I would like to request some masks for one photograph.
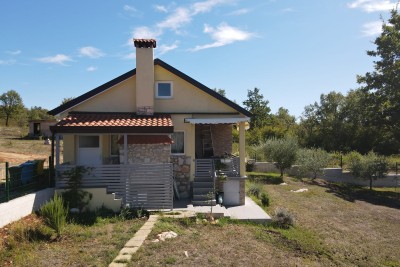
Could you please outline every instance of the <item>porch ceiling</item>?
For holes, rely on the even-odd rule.
[[[100,113],[79,112],[75,113],[71,113],[49,129],[54,133],[173,133],[173,123],[170,115],[162,115],[140,116],[133,113]]]

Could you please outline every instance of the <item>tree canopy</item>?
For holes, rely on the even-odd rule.
[[[0,103],[1,101],[0,107],[0,111],[5,117],[5,125],[9,127],[9,119],[15,116],[19,113],[19,111],[23,110],[24,106],[22,100],[22,99],[18,93],[14,90],[10,90],[0,95]]]

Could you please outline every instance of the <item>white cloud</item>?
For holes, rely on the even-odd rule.
[[[159,29],[157,29],[153,30],[148,27],[144,26],[143,27],[139,27],[135,28],[133,32],[132,31],[133,38],[139,38],[150,39],[154,39],[161,35],[162,33],[163,32]],[[129,44],[133,44],[132,38],[131,40],[130,38]]]
[[[127,5],[124,5],[123,9],[125,10],[123,11],[132,12],[136,12],[137,10],[135,7]]]
[[[136,58],[136,54],[137,53],[134,52],[130,53],[123,58],[125,59],[132,60]]]
[[[372,21],[374,22],[370,22],[363,25],[363,29],[362,31],[364,36],[372,36],[379,35],[382,31],[382,21]]]
[[[0,65],[11,65],[16,63],[16,60],[12,59],[8,59],[10,60],[0,60]]]
[[[90,66],[86,69],[88,72],[92,72],[97,70],[97,67],[91,66]]]
[[[386,11],[395,8],[396,4],[396,2],[392,2],[389,0],[355,0],[355,1],[348,4],[349,9],[350,8],[359,8],[368,13],[379,11]]]
[[[191,9],[193,10],[193,14],[204,13],[211,11],[212,8],[217,5],[232,2],[232,0],[205,0],[207,1],[197,2],[193,4],[192,3]]]
[[[190,12],[187,8],[179,7],[169,16],[163,21],[157,24],[157,28],[158,27],[162,29],[165,28],[171,29],[176,31],[178,29],[191,21],[191,16]]]
[[[22,51],[20,50],[17,50],[13,51],[6,51],[7,54],[14,55],[18,55],[22,53]]]
[[[241,8],[243,9],[239,9],[232,12],[227,15],[243,15],[248,13],[252,10],[245,8]]]
[[[68,56],[63,54],[57,54],[57,55],[50,57],[44,57],[36,59],[38,61],[44,63],[51,63],[55,64],[66,65],[65,63],[70,61],[74,61]]]
[[[159,12],[166,13],[168,13],[168,11],[167,7],[166,7],[162,5],[154,5],[154,9]]]
[[[192,49],[192,51],[196,51],[209,48],[218,47],[230,44],[239,41],[244,41],[254,37],[254,34],[249,32],[243,31],[237,28],[230,26],[225,23],[221,23],[216,29],[207,25],[204,26],[204,33],[208,33],[214,41],[213,43],[203,45],[199,45]]]
[[[159,49],[158,54],[160,55],[164,54],[177,48],[178,48],[178,46],[179,42],[177,41],[176,40],[173,44],[168,46],[168,45],[163,44],[159,46],[158,51]]]
[[[289,7],[290,8],[286,8],[281,11],[285,13],[294,12],[294,9]]]
[[[79,52],[81,56],[85,56],[91,58],[99,58],[104,56],[105,54],[99,49],[91,46],[87,46],[85,47],[81,47],[79,50]]]

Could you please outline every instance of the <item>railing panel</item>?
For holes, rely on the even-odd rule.
[[[140,207],[148,209],[163,209],[165,208],[172,209],[173,205],[173,183],[172,164],[133,164],[131,165],[110,165],[88,166],[90,172],[83,174],[82,183],[83,188],[105,187],[109,193],[114,193],[118,196],[123,198],[123,204],[128,204],[132,207]],[[57,167],[58,178],[56,182],[56,188],[65,188],[67,185],[67,177],[62,173],[75,167],[74,165],[62,165]]]

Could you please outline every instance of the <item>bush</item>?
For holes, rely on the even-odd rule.
[[[127,207],[122,208],[118,216],[121,220],[128,220],[138,218],[149,217],[150,215],[149,211],[146,210],[141,208],[130,208],[129,206],[125,206]]]
[[[310,171],[313,175],[312,179],[315,179],[320,172],[321,174],[321,169],[325,167],[329,164],[330,160],[330,155],[325,151],[321,149],[317,149],[313,148],[315,149],[300,149],[297,154],[297,163],[299,166],[299,171],[301,176],[306,176]]]
[[[388,170],[388,163],[385,157],[379,156],[373,152],[369,152],[368,154],[355,159],[350,163],[350,169],[353,175],[358,178],[367,179],[370,181],[370,188],[372,191],[372,183],[373,179],[384,178]]]
[[[250,172],[254,171],[255,162],[253,161],[247,161],[246,164],[246,172]]]
[[[62,197],[55,194],[52,200],[46,203],[40,208],[39,213],[44,219],[45,223],[56,232],[57,236],[60,237],[63,231],[66,224],[68,212],[68,207],[65,206]]]
[[[286,229],[294,225],[294,215],[288,210],[284,208],[278,207],[275,211],[272,217],[272,221],[275,227],[284,228]]]
[[[264,207],[268,207],[269,205],[269,197],[267,193],[263,192],[261,195],[261,203]]]
[[[259,198],[261,190],[261,186],[260,184],[252,183],[249,186],[249,187],[247,191],[248,195],[252,195],[256,197],[257,198]]]
[[[284,170],[288,169],[295,163],[297,154],[298,146],[297,140],[292,137],[287,137],[280,139],[271,139],[267,141],[264,145],[265,153],[269,159],[273,160],[274,164],[280,171],[281,177],[283,177]]]

